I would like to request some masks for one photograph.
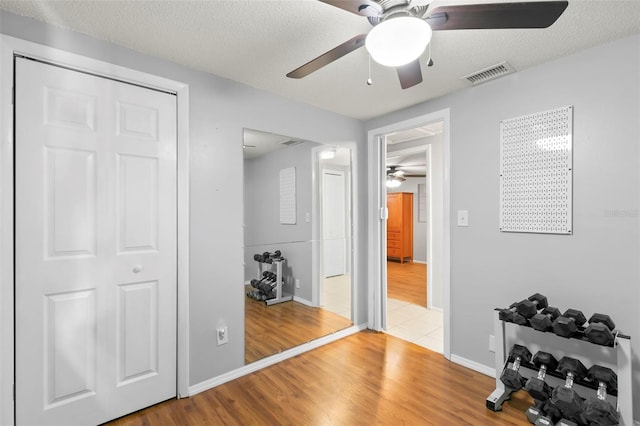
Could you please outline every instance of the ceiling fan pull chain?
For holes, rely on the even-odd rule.
[[[433,37],[432,39],[428,46],[428,55],[427,66],[429,67],[433,66],[434,63],[431,57],[431,49],[433,42]]]
[[[371,56],[369,53],[368,58],[368,78],[366,82],[367,85],[371,86],[373,83],[371,77]]]

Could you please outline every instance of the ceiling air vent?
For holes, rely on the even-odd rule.
[[[516,71],[511,65],[506,62],[501,63],[473,73],[461,78],[468,80],[474,86],[503,76],[512,73]]]
[[[280,143],[283,145],[289,146],[296,145],[302,143],[302,141],[300,140],[294,139],[290,139]]]

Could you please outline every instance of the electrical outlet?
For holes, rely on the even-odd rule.
[[[489,351],[495,353],[495,337],[494,335],[490,335],[489,338]]]
[[[300,289],[300,281],[299,279],[295,279],[295,287],[296,289]]]
[[[228,343],[228,335],[227,326],[219,326],[217,329],[217,345],[219,346]]]

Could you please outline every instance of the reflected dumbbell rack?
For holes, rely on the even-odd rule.
[[[286,261],[284,257],[279,256],[279,251],[278,253],[278,257],[260,256],[256,256],[253,258],[257,261],[258,267],[258,280],[263,276],[264,271],[270,271],[275,273],[276,277],[275,284],[273,290],[275,297],[270,298],[265,300],[266,305],[272,305],[292,300],[293,296],[283,291],[283,266]]]

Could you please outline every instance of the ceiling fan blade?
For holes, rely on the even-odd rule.
[[[366,34],[360,34],[347,41],[312,60],[285,75],[291,78],[302,78],[312,73],[334,61],[359,48],[365,45]]]
[[[457,5],[436,7],[427,20],[434,30],[483,29],[535,28],[546,28],[553,24],[560,16],[568,6],[568,1],[544,1],[540,2],[526,2],[504,3]]]
[[[374,1],[370,0],[319,0],[322,2],[358,15],[376,17],[383,13],[383,9],[381,5]]]
[[[423,81],[422,76],[420,64],[419,60],[416,60],[410,63],[400,67],[396,68],[402,89],[406,89],[415,86]]]

